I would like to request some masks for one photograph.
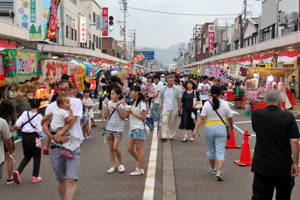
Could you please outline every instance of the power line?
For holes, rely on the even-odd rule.
[[[167,12],[159,11],[149,10],[137,8],[131,7],[127,7],[134,10],[144,11],[147,12],[158,13],[163,14],[178,15],[193,16],[223,16],[240,15],[238,14],[196,14],[180,13],[175,13]]]

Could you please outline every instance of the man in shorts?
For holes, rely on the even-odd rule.
[[[71,108],[73,111],[73,118],[71,123],[65,126],[58,132],[54,135],[51,134],[49,130],[49,125],[52,120],[48,120],[43,123],[43,130],[51,140],[50,154],[50,158],[56,177],[58,184],[58,189],[62,200],[63,199],[70,200],[74,199],[76,191],[76,182],[78,179],[78,174],[80,162],[80,146],[72,152],[73,158],[71,159],[64,156],[59,152],[65,148],[60,144],[68,141],[68,136],[61,136],[69,130],[73,135],[75,137],[83,140],[82,130],[80,126],[80,120],[82,117],[82,102],[78,99],[74,98],[70,98]],[[58,84],[58,94],[64,96],[69,97],[71,90],[71,83],[67,80],[61,80]],[[57,103],[53,102],[47,107],[46,111],[46,115],[51,112],[57,107]]]

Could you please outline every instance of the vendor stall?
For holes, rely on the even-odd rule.
[[[287,95],[287,87],[286,89],[287,84],[288,76],[292,74],[296,69],[292,68],[252,68],[251,72],[247,75],[246,82],[245,100],[246,110],[245,108],[246,115],[250,115],[256,109],[262,109],[266,107],[264,100],[265,100],[265,95],[268,90],[273,89],[278,89],[282,91],[285,97],[282,106],[283,109],[287,109],[291,107],[291,99]]]

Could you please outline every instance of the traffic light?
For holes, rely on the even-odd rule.
[[[109,30],[112,31],[114,29],[113,24],[114,24],[113,20],[114,20],[113,16],[110,16],[109,19]]]

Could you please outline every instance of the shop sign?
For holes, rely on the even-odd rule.
[[[69,74],[69,69],[68,62],[66,61],[60,61],[46,60],[43,65],[43,69],[46,69],[44,70],[43,71],[45,79],[47,76],[50,80],[50,82],[52,82],[60,79],[63,74]]]
[[[96,30],[101,30],[101,25],[102,19],[101,15],[96,15]]]
[[[242,65],[241,65],[237,63],[238,64],[230,64],[229,69],[229,75],[231,75],[231,76],[236,78],[240,80],[245,80],[245,79],[250,71],[252,69],[246,66]]]
[[[86,43],[86,19],[85,17],[81,17],[80,20],[80,42],[82,43]]]
[[[209,54],[213,54],[214,50],[215,40],[215,30],[214,25],[209,25],[208,30],[208,36],[209,34],[208,41],[208,48]]]
[[[108,9],[107,7],[103,7],[102,10],[103,26],[104,26],[102,30],[102,36],[108,36]]]
[[[16,24],[24,28],[29,29],[29,39],[32,41],[40,41],[44,39],[44,29],[42,21],[43,20],[42,5],[42,1],[44,4],[44,0],[43,1],[31,0],[23,1],[25,0],[15,0],[14,3],[14,12],[15,10],[14,20]],[[49,5],[48,3],[48,7],[49,9]]]
[[[240,39],[241,29],[241,15],[237,17],[234,22],[234,41],[238,40]]]
[[[60,0],[51,0],[50,13],[48,24],[46,35],[46,39],[56,39],[57,37],[58,19],[58,5],[59,7]]]
[[[0,87],[1,87],[6,85],[5,76],[3,64],[2,59],[2,54],[0,54]]]
[[[23,51],[17,51],[16,68],[16,74],[19,75],[27,75],[36,74],[38,70],[37,67],[37,62],[36,53],[34,53]]]
[[[36,0],[30,0],[30,22],[36,22]]]

